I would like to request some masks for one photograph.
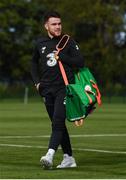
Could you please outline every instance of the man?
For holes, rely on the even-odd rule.
[[[33,80],[37,89],[44,100],[45,105],[49,116],[51,120],[52,127],[52,131],[49,142],[48,149],[46,155],[41,157],[40,161],[43,166],[47,168],[52,168],[54,155],[57,150],[59,145],[61,145],[63,153],[64,153],[62,163],[56,167],[59,168],[64,168],[75,167],[77,166],[74,158],[72,155],[72,150],[69,136],[65,122],[66,117],[65,106],[65,98],[66,94],[65,85],[59,68],[58,61],[56,57],[56,46],[60,40],[62,36],[62,27],[60,13],[52,11],[48,12],[44,15],[44,26],[47,32],[47,36],[37,40],[32,59],[31,66],[31,72]],[[80,68],[84,66],[84,62],[83,57],[80,52],[78,47],[75,42],[71,37],[66,46],[58,55],[58,56],[62,63],[65,69],[68,79],[69,83],[74,83],[74,79],[73,68]]]

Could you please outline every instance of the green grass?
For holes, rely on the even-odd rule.
[[[71,135],[90,135],[88,136],[71,137],[72,145],[74,149],[73,153],[76,159],[78,166],[77,168],[60,170],[56,169],[56,165],[62,160],[62,151],[59,149],[55,156],[54,163],[54,168],[51,170],[43,170],[39,162],[40,157],[46,153],[49,139],[48,137],[40,137],[43,135],[49,135],[51,130],[50,127],[50,122],[46,113],[45,108],[42,103],[38,103],[36,102],[25,105],[23,103],[13,102],[1,102],[0,105],[0,179],[49,179],[81,179],[79,178],[87,179],[98,179],[102,178],[107,179],[126,179],[126,104],[103,104],[101,108],[97,108],[95,112],[86,119],[83,127],[75,127],[72,123],[68,122],[67,123],[68,128]],[[95,135],[101,135],[99,136],[93,136]],[[96,151],[100,149],[100,152]],[[24,146],[17,146],[22,145]]]

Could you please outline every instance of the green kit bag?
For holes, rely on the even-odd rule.
[[[67,120],[71,121],[71,122],[79,120],[83,118],[84,118],[95,109],[95,105],[98,101],[99,106],[101,103],[101,96],[95,79],[92,74],[88,68],[83,68],[78,71],[80,72],[75,73],[75,84],[68,84],[66,87],[66,114]]]

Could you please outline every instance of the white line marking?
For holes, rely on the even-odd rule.
[[[94,152],[107,153],[120,154],[126,154],[126,152],[122,151],[117,151],[105,150],[93,149],[89,149],[77,148],[78,149],[74,148],[72,149],[74,150],[83,151]]]
[[[105,150],[95,149],[91,149],[77,148],[73,148],[73,150],[80,151],[95,152],[103,153],[114,154],[126,154],[126,152],[122,151],[117,151]],[[34,148],[41,149],[45,149],[48,147],[44,146],[37,146],[27,145],[23,145],[9,144],[0,144],[0,146],[5,147],[11,147],[26,148]],[[60,147],[59,149],[61,149]]]
[[[39,149],[40,148],[44,149],[48,147],[44,146],[39,146],[25,145],[21,145],[17,144],[19,145],[13,144],[0,144],[0,146],[1,146],[5,147],[3,146],[8,147],[13,147],[26,148],[35,148]]]
[[[79,135],[71,135],[69,136],[75,138],[80,137],[123,137],[124,136],[125,138],[126,134],[81,134]],[[49,138],[50,136],[49,135],[45,135],[31,136],[13,136],[9,135],[11,136],[0,136],[1,139],[18,138],[16,139],[20,138],[18,139],[23,138],[21,139],[26,138]]]
[[[1,139],[5,139],[3,138],[7,139],[11,138],[9,139],[14,138],[18,138],[16,139],[20,138],[18,139],[22,138],[20,139],[27,138],[49,138],[51,136],[47,135],[42,135],[38,136],[0,136]]]
[[[119,137],[126,136],[126,134],[86,134],[88,135],[84,134],[85,135],[82,134],[80,135],[71,135],[71,137]]]

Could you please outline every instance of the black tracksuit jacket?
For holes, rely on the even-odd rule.
[[[34,84],[41,83],[41,86],[45,86],[60,85],[64,85],[64,83],[59,67],[57,60],[55,60],[54,55],[54,54],[56,51],[56,46],[61,38],[61,36],[59,37],[55,37],[51,39],[52,38],[48,37],[39,38],[36,42],[31,63],[31,73]],[[82,68],[84,65],[84,59],[75,41],[71,38],[70,38],[66,46],[59,54],[59,58],[61,61],[65,69],[68,79],[69,83],[74,83],[74,76],[73,69],[76,68]]]

